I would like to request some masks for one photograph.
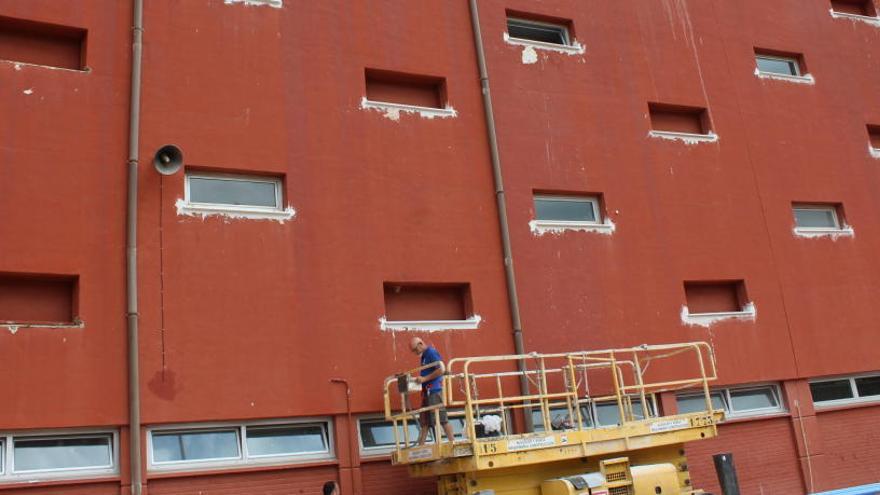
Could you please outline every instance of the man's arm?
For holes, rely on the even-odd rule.
[[[443,375],[445,372],[445,364],[441,361],[436,361],[428,364],[436,364],[438,365],[436,369],[428,375],[424,376],[417,376],[416,379],[417,383],[421,384],[432,380],[438,377]]]

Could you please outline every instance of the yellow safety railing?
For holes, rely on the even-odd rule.
[[[441,440],[440,409],[446,406],[451,417],[463,417],[465,440],[477,439],[477,421],[488,414],[498,414],[502,419],[501,435],[507,436],[519,433],[510,424],[512,415],[518,413],[532,417],[534,411],[539,411],[541,421],[547,431],[554,427],[551,409],[564,410],[569,421],[559,427],[578,430],[591,428],[591,417],[585,417],[585,411],[599,404],[616,404],[618,425],[642,420],[656,415],[651,406],[654,394],[682,389],[700,388],[705,397],[707,411],[712,411],[709,382],[718,378],[712,347],[703,341],[679,344],[645,345],[631,348],[593,351],[458,358],[449,360],[443,382],[442,404],[413,408],[408,397],[418,389],[402,385],[423,370],[437,365],[428,364],[385,379],[385,418],[393,422],[396,449],[412,445],[407,424],[425,413],[434,415],[434,443]],[[530,390],[524,394],[519,387],[521,376],[528,378]],[[516,366],[521,361],[526,363],[525,369],[521,371]],[[399,433],[401,424],[404,439]]]

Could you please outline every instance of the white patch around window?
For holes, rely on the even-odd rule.
[[[570,39],[569,31],[566,25],[516,18],[507,18],[507,31],[503,33],[503,41],[510,45],[522,47],[522,64],[535,64],[538,60],[538,51],[555,52],[571,55],[580,55],[585,52],[585,48],[575,40]]]
[[[840,205],[821,205],[795,204],[792,208],[795,221],[793,232],[796,237],[808,238],[829,237],[834,240],[840,237],[851,237],[855,235],[852,227],[842,222],[838,212]]]
[[[718,135],[711,131],[705,134],[701,134],[680,132],[657,130],[650,130],[648,136],[648,137],[682,142],[688,145],[694,145],[704,143],[711,143],[716,142],[720,139]]]
[[[798,58],[757,53],[755,58],[756,62],[755,75],[760,78],[765,79],[773,79],[804,84],[814,84],[815,80],[811,74],[802,72],[801,64]]]
[[[148,461],[150,471],[187,471],[220,469],[258,465],[294,464],[314,460],[332,459],[334,455],[333,448],[332,429],[328,420],[314,419],[303,419],[294,421],[274,420],[232,424],[199,424],[152,428],[148,430]]]
[[[58,434],[56,431],[0,434],[0,482],[34,482],[69,479],[95,478],[118,475],[118,437],[116,432],[73,430]]]
[[[283,183],[280,177],[227,174],[200,172],[186,172],[184,198],[177,200],[177,215],[199,216],[203,218],[210,216],[219,216],[235,219],[267,219],[282,222],[293,218],[296,212],[291,206],[283,207]]]
[[[414,114],[426,119],[441,118],[452,118],[457,117],[457,112],[453,107],[447,104],[444,108],[437,108],[406,104],[376,101],[369,100],[363,96],[361,103],[360,108],[364,110],[373,110],[381,112],[384,117],[394,121],[399,121],[401,114]]]
[[[876,17],[843,12],[836,12],[833,8],[828,10],[832,18],[861,22],[876,27],[880,27],[880,18]]]
[[[419,320],[409,321],[387,320],[386,316],[379,317],[379,328],[383,331],[410,331],[431,332],[455,330],[477,330],[482,319],[480,315],[472,315],[467,318],[462,320]]]
[[[680,316],[683,323],[690,326],[700,326],[708,328],[720,322],[728,320],[732,320],[755,321],[757,317],[757,311],[754,302],[748,302],[743,307],[741,311],[718,312],[708,313],[690,313],[687,305],[683,305]]]
[[[616,227],[611,220],[602,214],[599,196],[580,195],[535,194],[533,201],[535,212],[535,219],[529,222],[530,229],[533,234],[539,236],[549,233],[558,235],[570,231],[593,232],[611,236]]]
[[[275,8],[281,8],[283,5],[283,0],[224,0],[224,4],[241,4],[249,6],[267,6]]]

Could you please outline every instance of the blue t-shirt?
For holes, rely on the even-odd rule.
[[[428,347],[421,355],[421,365],[424,366],[435,362],[442,361],[442,358],[438,351],[432,347]],[[422,384],[424,393],[434,393],[442,391],[442,375]],[[437,370],[439,366],[434,366],[420,370],[420,376],[427,376]]]

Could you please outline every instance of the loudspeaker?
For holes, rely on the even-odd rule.
[[[164,145],[155,154],[153,162],[154,167],[161,175],[172,175],[179,171],[183,164],[183,155],[181,150],[175,145]]]

